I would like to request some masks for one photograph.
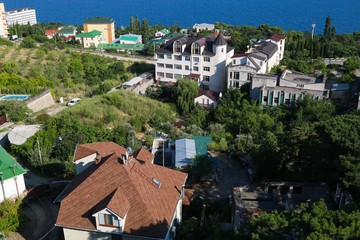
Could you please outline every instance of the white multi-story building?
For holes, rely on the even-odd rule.
[[[19,9],[11,11],[6,12],[6,19],[8,26],[11,26],[15,24],[24,25],[28,24],[32,25],[37,24],[36,14],[35,9],[23,8],[21,9]]]
[[[283,58],[284,54],[285,42],[285,37],[275,34],[269,39],[265,41],[260,41],[254,44],[246,53],[242,54],[236,54],[232,57],[232,61],[228,69],[227,83],[227,87],[234,87],[239,88],[246,83],[250,83],[251,79],[254,74],[265,74],[269,72],[274,66],[278,65]]]
[[[215,29],[215,25],[213,24],[203,23],[197,24],[199,23],[195,23],[193,26],[193,29],[197,32],[204,31],[202,30],[207,30],[211,31]]]
[[[6,38],[8,35],[8,26],[6,20],[6,15],[4,5],[4,3],[0,3],[0,37],[2,37]]]
[[[234,53],[234,49],[228,45],[222,34],[216,36],[212,34],[202,38],[191,36],[180,36],[167,42],[165,46],[156,51],[156,80],[163,82],[176,82],[179,78],[188,77],[197,81],[202,89],[206,89],[218,92],[224,91],[226,87],[226,67],[231,63],[231,57]]]
[[[286,105],[284,106],[294,105],[298,99],[303,99],[305,95],[309,95],[315,100],[320,100],[329,97],[329,91],[325,90],[324,76],[320,77],[311,76],[289,70],[285,70],[280,77],[276,75],[264,74],[255,74],[252,79],[251,86],[250,97],[254,100],[258,101],[261,105],[271,106],[275,106]]]

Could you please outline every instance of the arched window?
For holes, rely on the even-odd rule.
[[[179,41],[175,41],[174,44],[174,52],[177,53],[182,53],[182,46],[180,42]]]
[[[200,55],[200,45],[197,43],[193,43],[192,50],[192,54],[196,54]]]

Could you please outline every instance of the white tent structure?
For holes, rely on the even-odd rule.
[[[195,141],[193,139],[189,139],[183,138],[185,139],[179,139],[175,141],[175,167],[180,167],[188,165],[192,164],[191,163],[191,159],[194,159],[196,155]]]

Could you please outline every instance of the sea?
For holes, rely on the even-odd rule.
[[[351,33],[360,31],[360,0],[0,0],[0,2],[4,2],[6,11],[27,7],[36,9],[37,18],[38,22],[59,22],[67,24],[82,24],[86,18],[98,16],[111,17],[115,19],[115,23],[117,27],[128,26],[130,17],[138,16],[141,19],[146,18],[151,26],[159,24],[169,26],[177,24],[183,28],[191,27],[196,23],[208,23],[221,22],[233,25],[250,26],[258,26],[262,24],[268,24],[271,26],[278,26],[286,30],[312,31],[312,24],[316,24],[315,33],[319,34],[323,33],[326,17],[330,16],[333,24],[336,28],[337,33]]]

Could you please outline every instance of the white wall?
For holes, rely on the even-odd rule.
[[[77,230],[73,229],[63,228],[64,236],[65,240],[112,240],[112,238],[111,234],[102,233],[96,232],[85,231]]]
[[[20,197],[26,190],[24,179],[24,175],[23,174],[21,175],[16,176],[16,181],[14,177],[10,178],[6,180],[2,183],[0,181],[0,202],[3,202],[4,200],[4,196],[5,196],[6,199],[12,199],[18,197],[17,194],[16,182],[18,188],[19,193]],[[4,191],[5,191],[5,195],[4,195]]]
[[[80,159],[76,161],[75,162],[76,166],[76,170],[77,174],[81,173],[83,171],[87,168],[92,164],[95,163],[96,153],[90,155]]]
[[[195,104],[204,105],[206,106],[207,105],[211,107],[211,106],[216,107],[217,103],[218,102],[216,102],[204,95],[197,97],[194,99]]]

